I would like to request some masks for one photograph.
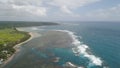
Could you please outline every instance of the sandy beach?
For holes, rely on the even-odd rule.
[[[16,49],[16,53],[8,59],[3,67],[4,68],[35,68],[33,67],[37,68],[41,68],[45,66],[45,68],[62,68],[61,66],[59,67],[59,65],[56,65],[53,63],[50,62],[54,62],[53,60],[58,56],[54,55],[57,54],[48,49],[50,48],[51,49],[55,49],[56,51],[56,47],[58,49],[58,53],[64,52],[65,53],[64,51],[67,51],[64,49],[68,49],[73,46],[71,44],[72,40],[70,36],[67,32],[57,31],[51,30],[53,31],[46,31],[39,34],[39,31],[38,33],[34,31],[32,31],[29,33],[31,36],[31,38],[24,42],[19,44],[14,47]],[[25,46],[22,44],[26,43],[27,42],[27,44],[25,44]],[[23,45],[23,47],[21,46],[20,48],[20,45]],[[52,57],[50,58],[48,60],[48,57]],[[34,38],[34,40],[30,40],[32,39]],[[59,59],[59,55],[58,57],[57,59]],[[64,50],[61,51],[61,49],[62,49]],[[47,64],[45,63],[49,63],[50,64]],[[57,63],[58,60],[56,60]],[[23,31],[25,31],[24,29]],[[42,37],[41,35],[42,33]],[[59,51],[60,49],[60,52]]]
[[[4,66],[5,65],[13,59],[14,57],[20,50],[21,45],[22,45],[26,43],[34,38],[38,37],[39,36],[41,35],[39,34],[34,32],[30,32],[28,33],[31,37],[25,41],[15,45],[13,48],[17,51],[5,61],[3,63],[1,66]],[[24,31],[19,29],[18,29],[20,31]]]

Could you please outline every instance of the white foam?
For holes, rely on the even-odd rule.
[[[32,30],[38,30],[38,28],[36,27],[32,27]]]
[[[70,62],[67,62],[66,65],[72,67],[77,67],[75,65]]]
[[[97,66],[102,66],[102,62],[99,57],[93,56],[95,55],[90,55],[86,53],[84,56],[90,59],[90,61],[94,64],[99,65]]]
[[[66,62],[65,66],[72,68],[85,68],[83,67],[80,66],[80,67],[76,65],[74,65],[74,64],[70,62]]]
[[[76,67],[79,68],[85,68],[83,67]]]
[[[37,27],[32,27],[31,30],[36,30],[34,31],[39,30],[44,30],[46,29],[42,29]]]
[[[85,57],[89,59],[90,61],[89,65],[90,64],[97,65],[98,66],[102,66],[102,62],[103,63],[101,59],[100,58],[95,56],[96,55],[90,54],[86,51],[90,48],[89,47],[78,40],[76,35],[72,32],[67,30],[56,30],[58,31],[67,32],[72,38],[73,42],[71,43],[76,47],[72,48],[72,49],[74,53],[81,54]]]

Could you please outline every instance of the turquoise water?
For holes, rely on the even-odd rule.
[[[23,46],[21,51],[11,62],[7,64],[4,68],[27,68],[25,67],[32,68],[38,68],[41,66],[39,61],[41,61],[46,60],[43,62],[47,64],[48,62],[51,63],[48,60],[52,58],[53,57],[58,57],[60,58],[59,62],[53,64],[57,65],[64,66],[66,62],[70,62],[78,66],[82,66],[86,68],[120,68],[120,22],[61,22],[61,25],[53,26],[32,27],[25,29],[28,31],[36,32],[40,33],[44,32],[43,33],[48,31],[51,30],[53,31],[60,30],[64,32],[73,33],[74,35],[74,36],[78,36],[73,39],[76,40],[81,43],[76,44],[78,45],[77,46],[73,45],[71,41],[72,47],[64,48],[58,48],[48,47],[48,48],[43,50],[43,51],[39,49],[39,45],[40,45],[42,39],[40,38],[36,38],[32,40]],[[80,52],[81,51],[79,55],[76,56],[72,49],[73,48],[79,48]],[[54,54],[54,56],[48,55],[48,53],[53,54]],[[73,36],[73,35],[69,34],[72,36]],[[102,63],[102,64],[99,63],[103,62]],[[52,43],[51,44],[52,46]],[[44,60],[41,60],[42,59]]]
[[[100,57],[103,63],[103,66],[110,68],[120,68],[120,22],[65,22],[65,24],[60,26],[58,26],[44,27],[46,28],[42,27],[45,29],[53,29],[64,30],[68,30],[74,32],[76,36],[79,36],[78,39],[89,47],[92,53],[96,56]],[[87,65],[86,59],[84,59],[78,60],[81,58],[77,57],[73,56],[73,55],[68,53],[67,55],[71,56],[70,61],[72,60],[72,62],[78,65]],[[92,67],[95,68],[104,68],[102,67]],[[60,56],[63,57],[65,60],[64,56]],[[82,63],[79,62],[82,61]],[[60,61],[63,62],[65,61]],[[63,53],[65,53],[64,51]]]
[[[60,58],[59,62],[55,63],[60,65],[63,66],[64,66],[65,63],[68,62],[68,61],[73,63],[73,64],[85,66],[87,65],[85,64],[88,60],[79,56],[75,56],[71,49],[61,48],[55,48],[51,50],[48,50],[54,53],[56,57],[60,57]]]

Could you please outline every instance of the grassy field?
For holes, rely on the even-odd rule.
[[[3,29],[1,30],[0,31],[0,44],[3,44],[1,45],[9,43],[16,42],[25,37],[25,35],[13,29]]]
[[[14,28],[2,28],[4,29],[0,29],[0,60],[4,60],[3,61],[5,60],[12,55],[15,51],[14,47],[13,49],[14,45],[15,45],[26,40],[31,36],[26,32],[19,31]]]

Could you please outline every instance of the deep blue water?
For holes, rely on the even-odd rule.
[[[102,65],[108,66],[110,68],[120,68],[120,22],[62,22],[61,24],[63,25],[54,26],[44,27],[40,27],[40,28],[49,30],[53,29],[64,30],[68,30],[74,32],[76,36],[80,37],[82,38],[78,38],[79,40],[80,41],[87,45],[88,46],[89,46],[91,52],[96,56],[100,57],[104,64]],[[83,59],[79,57],[74,56],[72,52],[68,49],[69,50],[61,49],[63,50],[59,49],[54,49],[55,54],[60,57],[64,59],[62,60],[57,64],[61,64],[61,65],[65,62],[69,60],[70,61],[75,64],[80,65],[86,65],[87,63],[87,59]],[[100,67],[96,67],[94,68],[98,68]],[[80,60],[82,61],[77,61]],[[72,57],[69,57],[70,56]]]

